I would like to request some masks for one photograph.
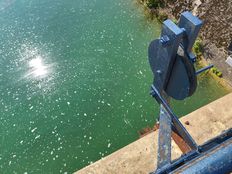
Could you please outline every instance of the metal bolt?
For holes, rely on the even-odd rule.
[[[162,71],[160,70],[155,71],[159,74],[162,74]]]
[[[166,35],[165,35],[160,38],[160,42],[163,46],[167,46],[167,45],[170,41],[169,37]]]

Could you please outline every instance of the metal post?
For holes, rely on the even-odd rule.
[[[171,117],[166,110],[162,104],[160,104],[160,108],[159,125],[159,130],[158,147],[158,159],[157,164],[158,168],[168,165],[171,163],[171,140],[172,124]]]

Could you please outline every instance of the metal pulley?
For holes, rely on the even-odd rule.
[[[195,91],[197,87],[197,75],[213,66],[211,65],[196,71],[194,65],[196,58],[191,51],[200,29],[202,25],[202,21],[198,18],[194,16],[189,12],[182,13],[178,26],[170,20],[164,21],[162,28],[161,37],[151,42],[148,51],[149,62],[154,76],[154,80],[151,89],[150,93],[160,105],[159,130],[157,164],[157,169],[151,174],[183,173],[191,174],[222,173],[224,174],[232,171],[232,129],[225,133],[211,140],[200,146],[195,141],[179,120],[169,105],[170,97],[171,97],[177,100],[182,100],[192,95]],[[172,160],[171,155],[171,143],[172,138],[183,153],[181,157],[175,160]]]
[[[169,96],[177,100],[182,100],[192,95],[195,91],[197,87],[197,79],[196,75],[197,73],[194,67],[194,63],[196,59],[195,55],[191,51],[200,29],[202,25],[202,21],[198,18],[194,16],[189,12],[184,12],[181,16],[179,24],[177,25],[170,20],[166,20],[163,24],[161,35],[160,39],[156,39],[150,43],[148,51],[149,62],[154,76],[154,81],[153,83],[160,92],[163,91]]]
[[[161,88],[166,92],[168,96],[170,96],[175,99],[180,100],[181,100],[192,95],[195,91],[197,87],[197,83],[196,72],[194,67],[192,63],[187,57],[187,56],[183,54],[183,50],[180,46],[178,49],[179,50],[173,59],[174,59],[172,65],[171,70],[170,72],[166,72],[166,76],[168,76],[168,78],[163,79],[165,74],[164,75],[165,71],[167,65],[165,62],[161,61],[164,60],[162,56],[158,56],[157,53],[166,54],[167,54],[165,49],[162,44],[161,44],[159,39],[157,39],[152,42],[149,47],[149,61],[152,68],[152,70],[154,74],[154,83],[155,85],[160,87]],[[159,52],[158,50],[155,55],[154,53],[157,48],[159,48]],[[156,63],[159,62],[161,63]]]

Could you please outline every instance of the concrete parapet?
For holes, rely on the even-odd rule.
[[[102,159],[76,172],[75,174],[146,174],[150,172],[155,170],[157,153],[157,147],[158,131],[155,131],[132,143],[125,147]],[[228,129],[232,127],[232,93],[231,93],[191,113],[186,116],[181,118],[181,122],[184,123],[188,120],[188,125],[185,125],[187,129],[199,145],[214,137],[218,135],[223,131]],[[179,157],[181,153],[177,146],[173,143],[172,147],[173,149],[173,158]]]

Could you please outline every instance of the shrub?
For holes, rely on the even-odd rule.
[[[173,21],[177,26],[178,22],[175,18]]]
[[[166,13],[162,12],[160,12],[157,17],[157,18],[161,23],[168,19],[168,15]]]
[[[211,72],[216,73],[217,72],[217,68],[215,67],[214,67],[210,69],[213,71]]]
[[[193,51],[196,55],[197,56],[201,56],[202,55],[203,47],[200,39],[197,39],[194,44],[193,47]]]
[[[216,67],[213,67],[212,70],[212,72],[216,75],[221,78],[223,74],[221,73],[223,72],[219,71]]]
[[[222,77],[222,72],[218,72],[215,74],[219,77]]]
[[[153,8],[156,9],[162,6],[163,5],[162,0],[148,0],[147,3],[147,7],[151,9]]]

